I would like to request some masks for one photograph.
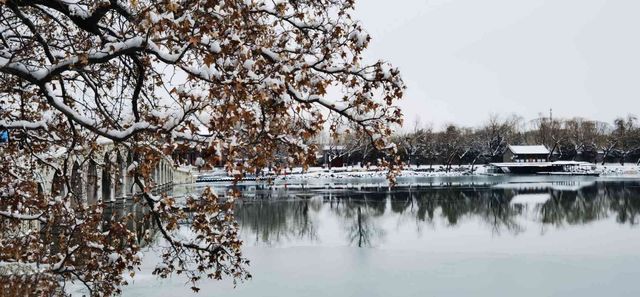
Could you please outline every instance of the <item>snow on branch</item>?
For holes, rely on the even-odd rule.
[[[139,265],[139,234],[126,228],[131,215],[104,221],[103,205],[89,202],[88,196],[106,201],[128,197],[147,214],[141,219],[150,221],[168,247],[156,272],[160,277],[183,271],[195,288],[202,277],[220,278],[227,277],[240,281],[248,277],[233,211],[234,192],[223,198],[207,192],[178,206],[175,198],[157,189],[171,184],[172,168],[180,165],[202,168],[223,167],[239,179],[246,173],[256,173],[265,167],[307,166],[315,161],[313,140],[321,134],[330,120],[332,132],[340,131],[339,124],[353,124],[355,132],[366,137],[371,147],[393,151],[388,143],[393,127],[403,121],[397,104],[405,88],[398,70],[385,62],[365,63],[361,57],[371,37],[353,17],[353,1],[318,0],[314,1],[222,1],[194,0],[150,1],[5,0],[0,19],[0,103],[0,130],[9,130],[11,145],[0,146],[0,187],[4,196],[0,201],[1,217],[12,218],[0,238],[0,246],[14,247],[9,255],[0,250],[0,259],[31,258],[43,267],[54,267],[53,278],[80,281],[95,295],[118,293],[118,287],[124,284],[123,273]],[[14,236],[25,226],[19,222],[40,223],[27,237]],[[85,184],[103,179],[105,189]],[[186,232],[195,238],[181,238]],[[191,165],[192,155],[199,156]]]

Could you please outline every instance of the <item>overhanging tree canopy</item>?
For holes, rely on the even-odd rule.
[[[203,167],[223,162],[229,170],[253,171],[273,161],[277,152],[285,150],[289,158],[284,163],[306,165],[312,155],[308,140],[320,133],[330,114],[352,123],[378,147],[385,147],[392,125],[401,121],[401,114],[395,103],[405,88],[397,70],[383,61],[364,65],[361,55],[370,38],[352,17],[353,0],[225,1],[152,1],[0,0],[0,130],[9,130],[13,143],[0,147],[0,214],[4,219],[0,224],[0,261],[32,263],[52,277],[41,286],[47,290],[58,285],[60,278],[80,280],[95,294],[110,294],[123,284],[122,272],[138,265],[136,235],[125,229],[124,222],[114,221],[102,227],[102,206],[87,205],[70,184],[73,160],[108,165],[98,153],[105,142],[131,155],[135,165],[127,169],[141,191],[135,201],[149,210],[149,217],[169,245],[155,273],[164,276],[183,271],[194,283],[204,276],[219,278],[226,274],[239,280],[247,276],[229,200],[220,205],[218,197],[207,191],[200,197],[189,199],[186,205],[195,218],[187,227],[198,237],[189,240],[176,237],[185,214],[172,197],[152,195],[153,169],[159,160],[186,146],[195,146],[206,155]],[[38,191],[38,170],[51,169],[70,191],[60,192]],[[26,221],[39,221],[39,232],[18,232]]]

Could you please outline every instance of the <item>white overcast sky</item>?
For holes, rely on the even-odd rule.
[[[399,68],[408,87],[401,105],[408,123],[419,117],[422,123],[431,123],[436,127],[451,123],[473,126],[483,123],[490,113],[506,114],[517,113],[529,120],[552,109],[554,116],[565,117],[580,116],[610,122],[618,115],[640,114],[640,0],[361,0],[357,2],[355,17],[361,21],[373,39],[366,54],[367,59],[380,58],[390,61]]]

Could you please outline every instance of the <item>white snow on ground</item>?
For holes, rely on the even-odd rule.
[[[356,179],[379,178],[386,178],[388,173],[387,169],[383,167],[369,166],[371,167],[350,166],[346,167],[335,167],[330,169],[319,167],[310,167],[306,172],[300,167],[287,170],[284,174],[276,175],[272,172],[264,171],[264,175],[258,178],[266,179],[270,178],[276,180],[299,180],[322,179],[330,178],[337,179],[343,178],[348,179],[352,178]],[[417,166],[406,166],[400,173],[399,177],[449,177],[478,174],[479,175],[487,173],[487,166],[481,165],[475,165],[472,172],[470,165],[452,166],[450,170],[445,170],[445,166],[441,165],[425,166]],[[197,177],[203,179],[209,179],[209,181],[224,181],[233,179],[224,170],[219,168],[211,171],[196,173]],[[247,179],[255,179],[255,176],[247,176]]]
[[[601,176],[621,177],[638,178],[640,177],[640,166],[633,164],[625,164],[624,166],[616,163],[609,163],[602,165],[596,165],[595,172],[601,173]]]
[[[344,167],[328,169],[318,168],[320,167],[310,168],[307,172],[303,173],[297,170],[290,174],[279,176],[278,179],[304,179],[327,178],[368,178],[387,177],[387,170],[384,168],[371,167],[367,168],[348,166],[350,167]],[[449,171],[444,170],[444,167],[433,167],[429,170],[429,166],[424,166],[418,167],[415,166],[411,167],[407,167],[401,171],[399,177],[428,177],[435,176],[439,177],[468,175],[472,173],[469,166],[455,166]],[[483,167],[482,172],[487,172]],[[476,170],[481,167],[476,166]],[[473,173],[478,175],[478,172]]]
[[[375,166],[368,167],[352,166],[346,167],[335,167],[330,169],[319,167],[311,167],[305,172],[300,168],[293,168],[284,173],[277,176],[266,170],[264,171],[265,175],[258,178],[271,178],[276,180],[301,180],[324,179],[330,178],[335,179],[353,179],[384,178],[388,175],[386,168],[379,168]],[[451,177],[467,175],[485,175],[490,174],[489,171],[490,166],[482,165],[470,166],[471,165],[452,166],[450,170],[446,170],[444,165],[435,165],[431,166],[427,165],[417,166],[406,166],[400,173],[398,177]],[[584,163],[586,165],[577,167],[573,170],[578,173],[600,173],[601,177],[632,178],[640,178],[640,166],[633,164],[628,164],[624,165],[609,163],[604,165]],[[216,169],[212,171],[196,173],[198,177],[222,181],[233,179],[222,169]],[[247,179],[256,177],[247,176]]]

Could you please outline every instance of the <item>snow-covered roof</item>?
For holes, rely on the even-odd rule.
[[[550,153],[548,149],[543,145],[509,145],[508,147],[510,151],[514,154],[548,154]]]

